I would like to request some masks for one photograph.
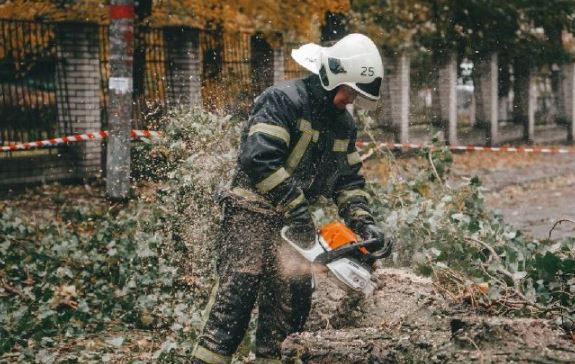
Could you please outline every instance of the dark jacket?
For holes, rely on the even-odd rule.
[[[368,206],[369,195],[363,190],[366,181],[359,173],[362,163],[356,148],[357,128],[351,115],[345,110],[339,110],[333,105],[334,91],[328,92],[320,85],[318,76],[312,75],[306,78],[289,81],[266,89],[256,100],[248,121],[242,131],[237,170],[232,183],[231,193],[241,200],[259,208],[268,208],[283,214],[297,208],[305,207],[322,195],[333,200],[338,206],[340,215],[350,224],[372,219]]]

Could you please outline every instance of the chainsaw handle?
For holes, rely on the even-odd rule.
[[[346,246],[335,250],[327,251],[317,256],[314,261],[315,263],[326,264],[343,257],[354,251],[356,251],[361,248],[366,248],[369,252],[370,248],[372,249],[376,249],[376,253],[368,253],[367,255],[376,259],[380,259],[372,255],[379,252],[383,248],[384,242],[383,242],[376,238],[352,244]],[[383,257],[385,252],[380,255]]]
[[[381,246],[378,246],[374,252],[370,252],[366,255],[370,258],[376,260],[388,257],[391,253],[394,243],[392,240],[386,242],[386,241],[382,239],[379,241],[380,245]]]

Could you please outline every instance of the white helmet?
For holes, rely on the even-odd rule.
[[[341,85],[346,85],[357,91],[361,97],[373,102],[378,100],[384,70],[382,60],[376,45],[367,36],[355,33],[346,36],[330,47],[323,47],[312,43],[304,45],[297,49],[292,50],[291,55],[296,62],[315,74],[319,75],[323,88],[329,91]]]

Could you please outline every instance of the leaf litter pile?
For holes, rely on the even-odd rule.
[[[166,138],[159,142],[145,142],[133,145],[134,188],[129,204],[112,204],[105,200],[102,185],[71,186],[47,185],[5,195],[0,201],[0,356],[4,361],[41,363],[98,361],[107,362],[186,362],[203,318],[203,308],[214,280],[213,263],[218,254],[214,247],[220,215],[213,197],[233,171],[239,131],[239,121],[195,110],[170,116],[163,122]],[[374,211],[379,221],[397,242],[393,257],[382,262],[383,266],[408,268],[430,279],[429,286],[448,301],[474,311],[509,319],[542,318],[558,324],[567,335],[575,328],[572,320],[575,286],[574,239],[537,241],[508,226],[485,206],[481,181],[475,176],[450,184],[453,155],[436,143],[435,148],[422,150],[405,161],[390,152],[375,152],[366,162],[366,173],[374,200]],[[333,210],[319,203],[313,215],[319,223],[333,218]],[[251,335],[246,335],[237,360],[250,359]]]

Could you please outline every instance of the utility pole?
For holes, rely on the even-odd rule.
[[[109,129],[109,137],[107,147],[107,179],[106,183],[107,195],[111,200],[127,200],[130,184],[130,138],[132,115],[133,69],[134,37],[134,5],[133,0],[111,0],[110,5],[109,47],[110,51],[109,107],[108,111]]]
[[[139,103],[141,103],[141,99],[143,99],[145,90],[145,72],[146,56],[145,33],[142,28],[146,25],[146,19],[152,14],[152,0],[135,0],[135,10],[134,29],[135,33],[134,42],[133,84],[133,99],[138,110],[142,109]]]

